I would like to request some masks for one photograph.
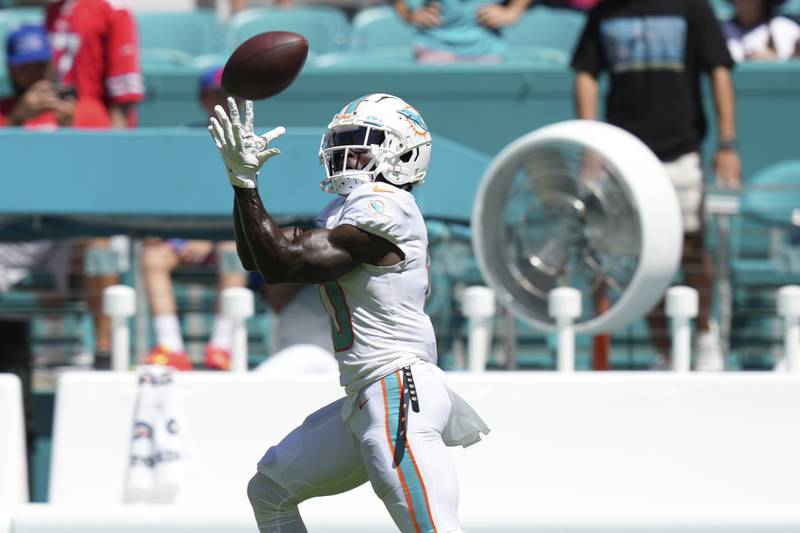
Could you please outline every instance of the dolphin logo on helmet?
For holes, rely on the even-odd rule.
[[[322,139],[319,152],[320,160],[326,171],[326,177],[321,184],[322,191],[346,195],[361,184],[375,181],[380,177],[394,185],[423,184],[431,158],[431,137],[426,123],[418,111],[401,99],[392,95],[377,93],[363,96],[352,101],[333,117]],[[351,162],[353,154],[369,154],[369,161],[355,165]]]

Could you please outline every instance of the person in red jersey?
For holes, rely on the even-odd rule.
[[[144,85],[139,63],[139,48],[134,17],[120,2],[103,0],[58,0],[47,7],[45,22],[53,50],[53,64],[56,82],[60,87],[74,89],[78,102],[92,111],[86,119],[91,123],[74,123],[76,127],[103,127],[124,128],[136,126],[136,105],[144,97]]]
[[[45,24],[53,51],[53,76],[60,90],[73,90],[77,100],[76,106],[85,112],[75,118],[72,126],[84,128],[130,128],[136,126],[136,105],[144,97],[144,85],[139,63],[139,47],[135,21],[131,12],[116,0],[57,0],[46,7]],[[110,361],[110,321],[102,312],[102,291],[118,281],[118,275],[108,260],[93,261],[93,257],[108,255],[109,245],[105,237],[88,240],[86,255],[86,289],[90,308],[97,324],[95,354],[95,367],[106,368]]]

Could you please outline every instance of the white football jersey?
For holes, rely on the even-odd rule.
[[[414,198],[410,193],[386,183],[364,183],[347,196],[339,196],[323,208],[316,226],[329,229],[348,224],[386,239],[397,246],[406,257],[392,267],[363,264],[337,280],[320,285],[321,300],[331,319],[333,342],[340,371],[340,381],[349,393],[396,370],[420,360],[436,364],[437,356],[433,326],[424,308],[429,285],[427,231],[423,218]]]

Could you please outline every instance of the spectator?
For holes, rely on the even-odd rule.
[[[145,241],[142,253],[142,268],[153,320],[157,344],[146,357],[145,362],[151,364],[166,364],[181,370],[192,369],[192,364],[184,345],[171,278],[172,271],[179,266],[196,265],[215,266],[218,270],[218,295],[227,287],[243,287],[246,283],[246,275],[236,256],[235,242],[231,241],[216,243],[207,240],[157,239],[153,238]],[[205,368],[227,370],[230,366],[230,350],[232,339],[232,325],[227,317],[220,314],[218,301],[212,334],[205,351]],[[198,100],[207,114],[201,126],[205,128],[208,117],[213,115],[214,105],[225,105],[226,97],[220,86],[222,67],[216,66],[206,70],[199,81]],[[226,256],[232,258],[233,262],[226,260]]]
[[[10,33],[6,39],[6,53],[8,73],[14,96],[0,100],[0,126],[22,126],[32,129],[52,129],[62,126],[71,125],[75,108],[74,99],[66,97],[61,99],[54,85],[46,76],[47,70],[51,57],[51,53],[44,27],[35,25],[25,25]]]
[[[246,283],[246,274],[239,263],[226,260],[226,256],[236,258],[235,244],[231,241],[216,243],[202,240],[150,239],[145,242],[142,254],[142,266],[145,285],[152,313],[157,345],[150,351],[145,360],[145,364],[164,364],[172,366],[179,370],[189,370],[193,367],[185,348],[177,312],[171,274],[176,267],[189,265],[208,266],[216,265],[218,272],[218,294],[228,287],[243,287]],[[212,334],[205,351],[205,368],[226,371],[230,366],[230,348],[232,340],[232,325],[229,319],[220,313],[218,300]]]
[[[703,179],[699,149],[706,132],[706,121],[702,108],[700,81],[701,71],[710,75],[716,107],[718,140],[714,164],[718,183],[738,188],[740,177],[740,163],[735,141],[734,94],[730,71],[733,62],[728,52],[719,24],[706,0],[603,0],[591,11],[571,64],[576,72],[576,102],[579,119],[597,119],[598,76],[604,70],[609,72],[610,84],[606,104],[606,120],[635,134],[662,160],[675,186],[681,204],[684,235],[682,266],[685,282],[699,291],[699,304],[696,368],[706,370],[724,369],[724,359],[720,346],[718,327],[711,315],[714,268],[705,249],[702,215]],[[658,305],[648,318],[661,365],[665,365],[669,351],[663,305]]]
[[[107,0],[57,0],[46,7],[45,25],[53,48],[53,64],[56,83],[61,91],[73,93],[82,112],[74,121],[75,127],[128,128],[136,125],[136,104],[143,99],[144,85],[139,65],[139,52],[135,22],[131,12],[118,3]],[[118,279],[108,239],[97,238],[88,240],[86,252],[86,288],[88,301],[97,325],[96,332],[96,365],[107,366],[110,362],[110,320],[102,312],[102,293],[105,288],[116,283]]]
[[[394,7],[401,19],[417,27],[419,31],[412,45],[415,57],[419,63],[449,63],[466,61],[477,62],[501,62],[506,54],[506,46],[500,33],[502,28],[516,23],[533,0],[509,0],[506,5],[499,3],[463,2],[459,0],[447,0],[427,2],[418,7],[410,5],[406,0],[394,0]]]
[[[205,120],[197,126],[205,128],[207,119],[214,115],[214,107],[217,105],[225,106],[227,96],[221,88],[221,79],[223,68],[219,66],[214,66],[209,68],[202,74],[199,85],[198,96],[199,101],[206,114]]]
[[[6,39],[6,47],[9,76],[14,93],[12,97],[0,100],[0,126],[20,126],[31,129],[54,129],[61,126],[77,126],[92,124],[96,117],[96,107],[75,100],[74,95],[69,89],[58,88],[47,76],[51,53],[44,27],[33,25],[26,25],[10,33]],[[107,368],[110,364],[110,323],[102,313],[100,293],[103,288],[116,282],[116,276],[100,276],[88,275],[83,278],[87,289],[87,300],[94,319],[95,329],[95,365],[99,368]],[[31,247],[10,245],[15,247],[14,257],[17,262],[24,256],[31,262],[30,266],[37,266],[34,257],[39,257],[38,247],[48,248],[55,245],[51,240],[38,243],[28,243]],[[92,258],[109,254],[104,245],[98,245],[96,240],[78,244],[88,258],[87,263],[95,263]]]
[[[735,16],[722,24],[731,56],[737,62],[748,60],[786,60],[800,55],[800,25],[787,17],[776,15],[775,11],[777,6],[783,3],[783,0],[732,0],[735,7]]]
[[[75,123],[76,126],[127,128],[136,125],[136,104],[142,100],[144,92],[143,78],[140,71],[137,35],[134,18],[130,12],[119,3],[105,0],[59,0],[47,6],[45,24],[53,46],[56,84],[63,90],[73,90],[79,102],[92,111],[87,123]]]

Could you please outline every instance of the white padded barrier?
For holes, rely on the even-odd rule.
[[[6,533],[10,531],[11,516],[15,509],[28,501],[27,462],[24,417],[21,383],[15,374],[0,373],[0,533]]]
[[[547,533],[676,532],[796,533],[800,527],[800,377],[784,374],[573,373],[519,373],[450,374],[451,384],[480,411],[494,431],[484,441],[466,450],[454,449],[461,485],[461,515],[464,530],[473,533],[537,531]],[[329,377],[273,378],[257,374],[187,372],[176,376],[177,395],[185,415],[185,433],[191,437],[191,478],[172,506],[121,505],[136,385],[133,373],[65,373],[58,386],[49,505],[25,505],[14,518],[14,533],[99,533],[256,532],[245,494],[245,486],[263,452],[316,408],[340,396],[340,388]],[[376,533],[395,531],[383,507],[367,485],[347,494],[306,502],[300,507],[312,533]]]

